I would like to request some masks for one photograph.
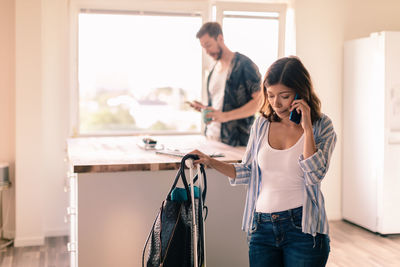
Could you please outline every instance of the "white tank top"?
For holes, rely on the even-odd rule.
[[[261,175],[262,179],[260,191],[256,204],[256,212],[269,213],[282,211],[299,207],[303,205],[304,183],[303,172],[300,167],[298,161],[300,156],[303,152],[304,140],[304,133],[299,139],[296,144],[289,148],[284,150],[275,149],[270,146],[268,140],[270,124],[269,124],[264,138],[261,142],[261,147],[258,154],[258,163],[261,170]]]

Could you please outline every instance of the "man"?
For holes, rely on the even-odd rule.
[[[261,99],[260,86],[261,76],[256,65],[247,57],[237,52],[233,52],[225,45],[221,26],[215,22],[209,22],[204,24],[198,32],[196,36],[199,40],[201,45],[205,50],[216,62],[209,75],[207,81],[208,107],[197,101],[192,101],[191,106],[199,111],[203,109],[212,109],[206,116],[212,120],[207,124],[205,133],[208,138],[222,142],[232,146],[246,146],[248,141],[251,126],[254,120],[254,114],[259,110]]]

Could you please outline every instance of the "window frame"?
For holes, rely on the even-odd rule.
[[[69,122],[70,136],[77,137],[102,136],[163,135],[177,135],[200,134],[204,129],[204,123],[202,122],[200,131],[190,132],[162,131],[154,132],[150,131],[142,132],[127,132],[92,133],[88,134],[80,133],[79,106],[79,92],[78,71],[79,57],[78,52],[79,42],[79,16],[81,10],[107,13],[136,14],[143,12],[147,13],[171,15],[196,13],[200,14],[203,23],[207,21],[212,21],[212,10],[215,5],[217,13],[216,21],[223,25],[222,16],[224,11],[250,11],[275,12],[279,13],[279,32],[278,57],[284,56],[285,37],[286,4],[222,2],[213,3],[210,1],[154,1],[150,0],[143,2],[115,0],[111,3],[106,0],[70,0],[69,5],[69,48],[70,57],[69,64],[71,84]],[[201,96],[203,101],[207,100],[206,84],[210,66],[212,61],[203,50],[202,53],[202,74]]]
[[[97,136],[116,136],[139,135],[165,135],[200,134],[200,131],[190,132],[159,131],[155,132],[150,131],[142,132],[120,132],[116,131],[104,133],[92,133],[88,134],[80,132],[80,121],[79,116],[80,112],[79,105],[79,71],[78,67],[79,61],[79,15],[81,11],[108,14],[142,14],[140,13],[163,15],[176,15],[199,14],[203,22],[207,20],[208,8],[207,3],[203,2],[159,1],[133,2],[130,3],[122,0],[116,0],[111,3],[105,0],[83,1],[85,0],[72,0],[70,4],[70,67],[71,71],[70,78],[72,82],[72,90],[70,100],[70,123],[71,135],[76,137]]]
[[[249,3],[227,2],[218,2],[215,4],[216,10],[216,21],[218,22],[223,26],[224,11],[236,11],[259,12],[274,12],[279,14],[278,19],[279,31],[278,36],[278,58],[285,56],[285,38],[286,20],[287,4],[280,4],[258,3]]]

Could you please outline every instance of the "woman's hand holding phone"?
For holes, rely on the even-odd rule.
[[[291,105],[290,111],[291,111],[289,119],[295,122],[294,120],[299,121],[298,124],[301,123],[302,129],[307,130],[312,129],[311,117],[310,112],[310,108],[308,104],[296,94],[296,96]],[[294,114],[298,114],[298,119],[296,115]]]
[[[292,111],[290,113],[289,119],[295,123],[298,124],[301,122],[301,113],[299,113],[296,109],[292,109]],[[298,100],[299,98],[298,94],[296,94],[294,100]],[[292,104],[293,106],[293,103]]]

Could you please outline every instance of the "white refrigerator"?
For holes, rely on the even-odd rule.
[[[344,219],[377,233],[384,234],[400,234],[400,32],[381,32],[372,34],[368,37],[345,42],[344,49],[343,135],[342,212]]]

